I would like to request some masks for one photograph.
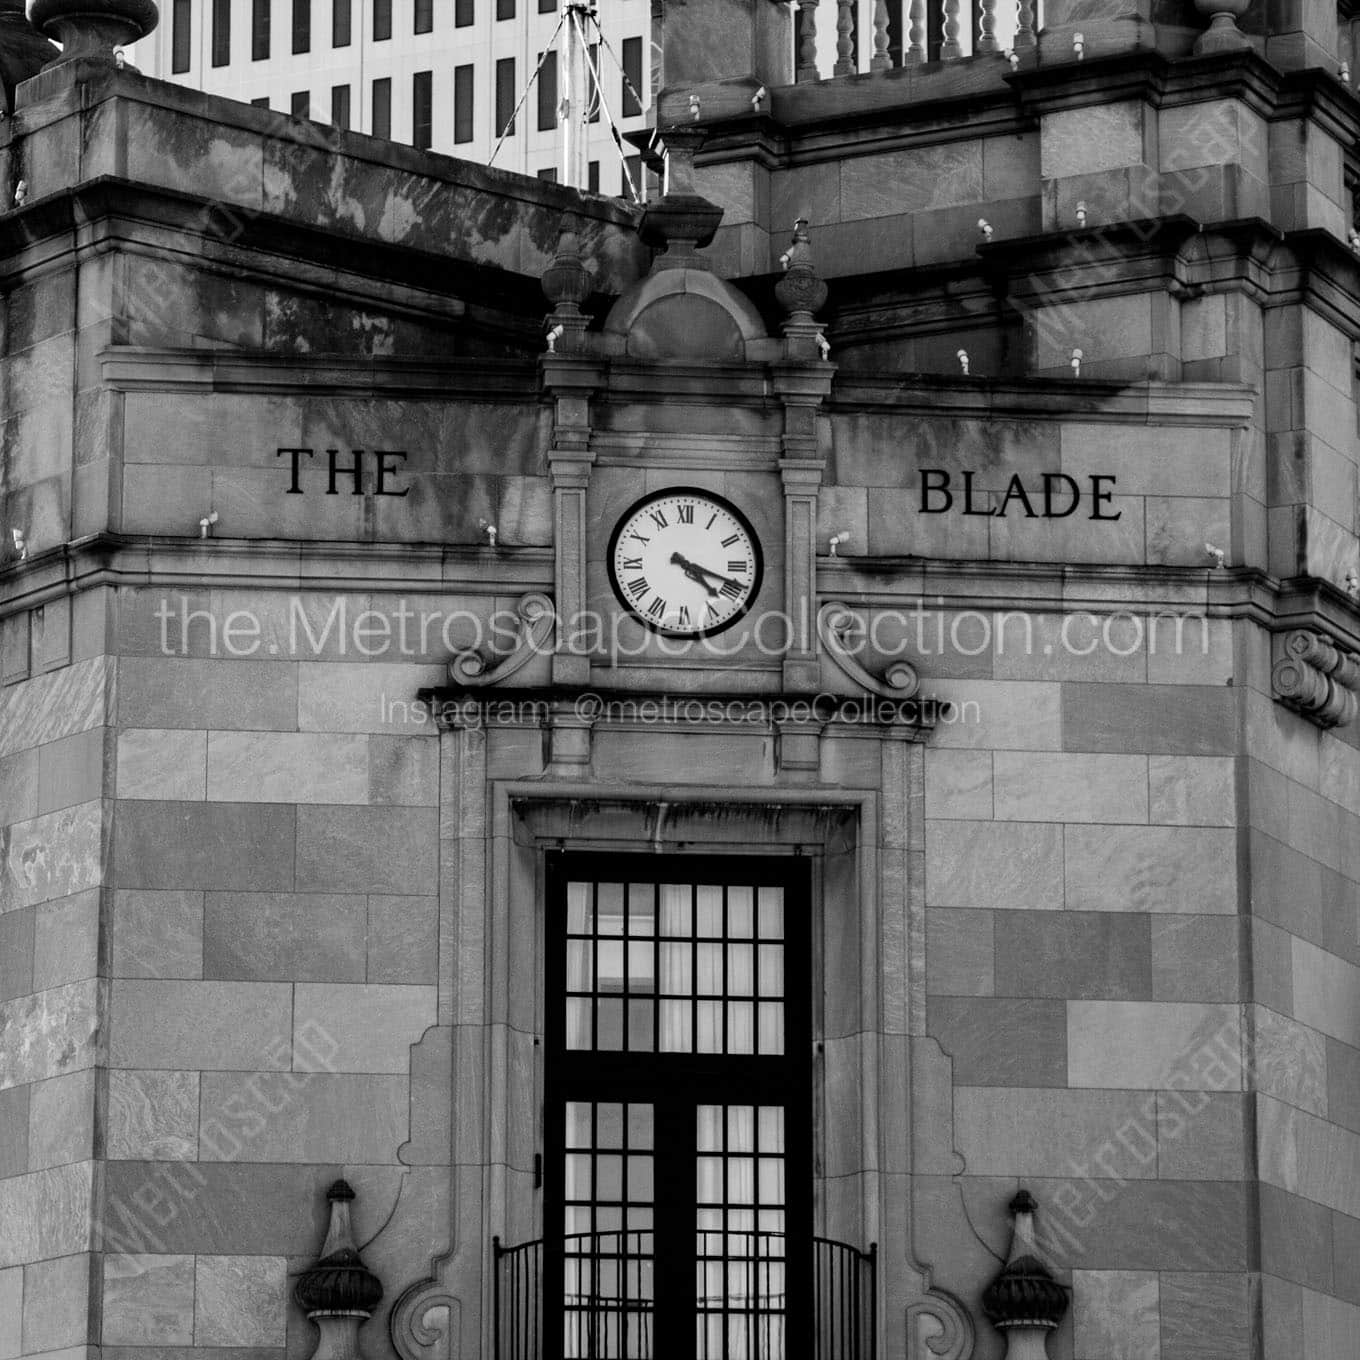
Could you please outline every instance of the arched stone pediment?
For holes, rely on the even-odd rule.
[[[615,303],[605,322],[606,333],[619,337],[623,351],[631,357],[649,360],[669,358],[716,361],[747,359],[747,343],[767,338],[756,308],[739,291],[702,268],[661,268],[638,282]]]

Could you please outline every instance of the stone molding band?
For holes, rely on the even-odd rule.
[[[1309,630],[1292,630],[1276,640],[1276,657],[1272,672],[1272,685],[1275,696],[1280,702],[1323,728],[1347,725],[1354,720],[1360,707],[1360,660],[1323,635]]]

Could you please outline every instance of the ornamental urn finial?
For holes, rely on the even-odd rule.
[[[357,1360],[362,1355],[358,1343],[358,1328],[368,1319],[384,1295],[381,1283],[365,1266],[354,1243],[349,1208],[356,1194],[345,1180],[337,1180],[326,1194],[330,1205],[330,1225],[317,1263],[299,1276],[294,1292],[294,1298],[318,1328],[320,1335],[311,1360]]]
[[[541,286],[544,296],[554,307],[548,318],[550,351],[574,348],[574,339],[586,330],[589,320],[579,305],[591,294],[593,281],[581,255],[577,217],[569,212],[562,215],[556,252],[541,276]]]
[[[129,45],[151,33],[159,23],[159,11],[155,0],[33,0],[29,16],[34,26],[62,45],[58,64],[81,58],[113,62],[115,48]]]
[[[695,178],[695,159],[706,135],[703,129],[682,125],[659,129],[654,136],[654,145],[660,148],[664,156],[664,194],[646,206],[638,231],[644,242],[655,247],[664,247],[664,253],[653,262],[653,270],[677,267],[710,269],[709,263],[695,253],[712,241],[723,216],[723,209],[698,193]]]
[[[39,33],[27,16],[25,0],[0,0],[0,84],[3,88],[4,110],[7,115],[14,112],[16,85],[37,74],[59,55],[53,45]]]
[[[807,228],[807,220],[800,217],[795,221],[792,243],[781,260],[786,272],[775,287],[776,297],[792,320],[812,320],[813,315],[826,301],[828,288],[817,272]]]
[[[1009,1208],[1014,1220],[1012,1245],[1005,1267],[982,1294],[982,1308],[988,1319],[1005,1335],[1007,1343],[1006,1360],[1047,1360],[1046,1335],[1058,1327],[1068,1308],[1067,1292],[1055,1279],[1040,1257],[1035,1238],[1034,1217],[1038,1207],[1031,1194],[1022,1187],[1011,1201]]]

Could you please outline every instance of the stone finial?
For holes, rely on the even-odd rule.
[[[1251,0],[1194,0],[1196,10],[1210,21],[1208,29],[1197,40],[1193,49],[1195,55],[1200,55],[1251,48],[1250,39],[1239,30],[1236,21],[1250,8]]]
[[[795,222],[792,242],[782,261],[785,266],[785,273],[775,288],[776,297],[792,321],[800,320],[811,321],[814,313],[825,303],[829,288],[817,272],[808,234],[806,219],[800,218]]]
[[[356,1194],[344,1179],[332,1184],[327,1195],[330,1206],[330,1223],[318,1262],[298,1278],[293,1297],[319,1329],[320,1336],[311,1360],[358,1360],[362,1356],[358,1342],[358,1330],[384,1296],[381,1281],[366,1268],[355,1247],[350,1219],[350,1206]]]
[[[659,130],[656,138],[664,153],[664,193],[660,199],[648,204],[639,227],[640,236],[649,245],[663,247],[666,253],[654,262],[653,269],[673,267],[708,268],[708,263],[696,255],[696,251],[712,241],[723,215],[722,208],[697,193],[694,172],[695,157],[706,136],[704,129],[679,125]]]
[[[578,336],[586,330],[589,320],[579,305],[591,294],[593,281],[581,255],[577,217],[571,213],[564,213],[561,219],[556,252],[541,276],[542,292],[553,308],[549,316],[549,349],[554,351],[561,340]],[[562,349],[572,348],[570,340]]]
[[[1034,1217],[1038,1206],[1029,1192],[1021,1188],[1008,1206],[1014,1220],[1012,1245],[1005,1267],[982,1294],[982,1308],[989,1321],[1006,1336],[1006,1360],[1047,1360],[1046,1335],[1058,1327],[1068,1307],[1067,1293],[1040,1258],[1035,1238]]]
[[[5,114],[13,113],[16,87],[19,83],[37,74],[58,55],[53,45],[39,33],[26,14],[26,0],[0,0],[0,84],[3,88]]]
[[[155,0],[33,0],[29,16],[34,26],[63,46],[57,61],[64,62],[80,58],[113,61],[115,48],[129,45],[151,33],[159,23],[159,11]]]

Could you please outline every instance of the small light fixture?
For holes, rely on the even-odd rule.
[[[817,337],[817,345],[822,361],[829,361],[831,347],[829,342],[823,333],[819,333]]]
[[[1071,355],[1070,364],[1074,378],[1080,378],[1082,360],[1084,356],[1082,348],[1074,348]]]
[[[25,202],[28,196],[28,186],[26,180],[22,179],[17,184],[14,195],[14,202],[16,206],[22,206]]]
[[[1343,61],[1340,66],[1339,76],[1342,82],[1348,85],[1350,84],[1351,74],[1349,62]]]
[[[1225,563],[1226,551],[1207,541],[1204,546],[1207,555],[1214,559],[1216,568],[1221,569],[1225,568]]]
[[[219,513],[215,510],[210,510],[209,514],[199,520],[200,539],[206,539],[211,537],[213,527],[219,522]]]
[[[1077,60],[1080,61],[1084,59],[1084,34],[1080,32],[1073,33],[1073,49]]]
[[[547,353],[556,353],[556,342],[561,338],[564,333],[564,326],[559,323],[550,328],[546,335]]]
[[[979,218],[977,225],[979,230],[982,234],[985,241],[991,241],[993,234],[993,228],[989,222],[984,218]]]
[[[700,96],[691,93],[688,97],[689,110],[693,121],[699,121],[701,114],[701,105]]]
[[[838,557],[838,550],[841,544],[847,542],[851,536],[848,531],[844,531],[831,537],[829,541],[829,556],[834,557]]]
[[[1020,59],[1018,54],[1012,47],[1005,50],[1004,55],[1011,67],[1012,71],[1018,70],[1020,63]]]
[[[960,348],[957,352],[957,358],[959,362],[962,374],[966,377],[970,372],[970,360],[966,349]]]
[[[1075,213],[1078,227],[1084,229],[1087,223],[1087,209],[1085,201],[1079,201],[1076,205]]]
[[[1360,573],[1353,566],[1348,572],[1345,579],[1345,587],[1348,594],[1354,599],[1360,596]]]
[[[24,534],[20,529],[11,529],[11,536],[14,549],[19,561],[25,560],[27,556],[27,546]]]
[[[762,84],[753,95],[751,99],[751,106],[754,112],[760,113],[762,104],[768,92],[766,87]]]
[[[1351,249],[1356,253],[1360,253],[1360,231],[1352,227],[1348,234],[1348,238]]]
[[[478,527],[485,535],[489,546],[494,549],[498,546],[498,529],[495,525],[483,517],[478,519]]]

